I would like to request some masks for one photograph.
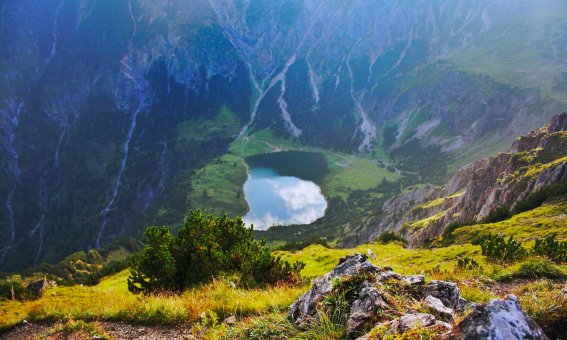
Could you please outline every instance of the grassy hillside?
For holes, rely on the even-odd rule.
[[[42,298],[34,301],[0,301],[0,328],[6,330],[25,320],[33,322],[46,321],[59,321],[54,324],[48,323],[44,331],[53,333],[92,330],[104,335],[106,325],[99,322],[124,322],[128,324],[173,326],[182,325],[189,327],[192,333],[205,339],[231,338],[254,339],[277,338],[333,338],[336,327],[299,330],[285,318],[287,307],[301,294],[309,289],[312,279],[331,270],[343,256],[359,252],[366,254],[370,249],[377,257],[370,260],[378,266],[389,266],[401,274],[424,274],[427,280],[440,279],[458,282],[464,298],[474,302],[483,302],[512,293],[518,296],[526,312],[548,330],[552,330],[567,321],[567,301],[560,292],[567,282],[567,267],[539,258],[531,258],[512,264],[506,264],[489,261],[482,255],[480,246],[470,243],[482,232],[488,231],[510,235],[529,243],[534,237],[557,233],[560,239],[567,239],[566,199],[558,199],[547,203],[542,207],[518,215],[509,220],[491,224],[478,224],[453,230],[455,244],[433,248],[407,249],[399,242],[366,244],[350,249],[333,249],[315,244],[296,252],[278,251],[274,253],[289,261],[304,261],[306,265],[302,272],[305,279],[303,283],[295,286],[284,285],[261,289],[245,289],[233,286],[229,278],[218,279],[211,283],[187,290],[182,295],[164,294],[142,297],[129,294],[126,283],[128,270],[106,277],[97,285],[90,287],[80,285],[49,288]],[[464,266],[458,262],[464,258],[473,259],[479,266]],[[233,316],[237,318],[236,326],[229,326],[221,320]]]

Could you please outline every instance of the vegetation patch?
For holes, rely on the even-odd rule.
[[[220,217],[193,210],[179,231],[177,236],[173,236],[168,228],[149,227],[145,232],[144,249],[134,263],[131,276],[128,280],[128,289],[134,293],[182,292],[189,287],[208,282],[215,277],[224,276],[235,276],[239,283],[247,287],[264,284],[297,283],[300,278],[300,272],[305,265],[297,260],[293,265],[271,254],[264,242],[254,240],[251,229],[247,228],[241,218],[231,219],[226,216]]]

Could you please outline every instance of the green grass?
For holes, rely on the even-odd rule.
[[[196,171],[192,178],[192,187],[193,191],[190,194],[191,205],[193,209],[199,209],[219,215],[227,214],[233,217],[245,215],[249,209],[244,197],[243,186],[247,178],[247,167],[242,158],[231,154],[226,154],[221,157],[213,161],[203,168]]]
[[[480,239],[490,233],[505,235],[513,235],[515,239],[522,241],[533,241],[536,237],[541,238],[556,232],[558,240],[567,240],[567,208],[567,198],[559,198],[548,202],[541,206],[532,210],[518,214],[507,220],[495,223],[483,224],[477,224],[456,229],[453,233],[456,243],[465,243]]]
[[[379,185],[385,177],[388,181],[394,181],[400,178],[399,174],[391,172],[383,167],[381,167],[371,160],[356,158],[352,156],[348,156],[335,154],[327,154],[327,158],[331,172],[324,181],[322,188],[323,192],[330,196],[337,196],[346,199],[351,192],[355,190],[369,190]]]
[[[43,298],[35,301],[0,301],[0,329],[12,326],[23,320],[33,321],[50,320],[116,321],[121,321],[136,324],[158,324],[162,325],[198,322],[202,312],[213,312],[222,319],[232,315],[240,318],[272,312],[282,312],[308,287],[304,286],[281,286],[263,289],[247,289],[233,288],[228,280],[217,280],[209,284],[189,290],[180,295],[135,296],[128,291],[126,282],[129,272],[125,271],[102,280],[98,285],[91,287],[82,286],[64,287],[55,287],[47,290]]]
[[[409,275],[424,274],[427,280],[437,279],[457,282],[461,289],[462,296],[472,302],[486,302],[496,297],[504,297],[511,292],[517,294],[529,315],[554,328],[557,322],[567,315],[567,301],[558,299],[564,282],[533,281],[532,277],[519,275],[535,268],[545,275],[551,273],[548,265],[532,265],[533,259],[508,267],[487,262],[480,253],[480,247],[472,244],[460,244],[442,248],[422,249],[406,249],[401,244],[392,242],[388,244],[368,244],[350,249],[332,249],[319,245],[312,245],[298,252],[279,251],[274,253],[289,261],[302,260],[307,264],[302,273],[307,279],[304,283],[296,286],[278,286],[262,289],[242,289],[233,287],[228,279],[220,279],[208,284],[188,290],[180,295],[165,294],[145,297],[133,295],[127,291],[126,279],[130,272],[125,271],[103,279],[98,285],[91,287],[78,286],[50,288],[43,297],[35,301],[0,301],[0,331],[25,320],[33,322],[45,320],[63,321],[65,324],[52,332],[79,332],[105,334],[96,327],[96,321],[118,321],[133,324],[162,325],[190,325],[193,329],[205,332],[204,339],[305,339],[310,338],[329,339],[341,337],[345,328],[324,318],[305,331],[297,328],[286,318],[287,307],[311,286],[310,279],[325,274],[337,265],[340,258],[355,253],[366,253],[370,248],[378,258],[370,261],[381,267],[389,266],[399,273]],[[473,269],[458,269],[457,259],[465,256],[474,258],[480,266]],[[230,316],[234,316],[238,319],[236,327],[230,327],[221,321]],[[505,278],[512,283],[490,283],[489,278]],[[552,272],[565,272],[566,268],[553,264]],[[202,312],[214,316],[205,321],[201,319]],[[402,306],[412,301],[398,301]]]
[[[213,119],[210,117],[200,117],[186,121],[179,125],[178,130],[178,135],[183,138],[190,140],[196,138],[206,138],[212,135],[227,138],[238,134],[240,124],[234,113],[224,104]]]

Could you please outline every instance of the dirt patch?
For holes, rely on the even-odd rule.
[[[177,326],[151,326],[131,325],[123,323],[109,322],[96,322],[96,328],[101,330],[102,335],[106,336],[112,339],[140,339],[144,340],[165,339],[196,339],[192,336],[190,326],[183,325]],[[48,335],[55,328],[63,324],[60,322],[52,322],[48,323],[23,323],[15,327],[11,330],[0,335],[0,340],[18,340],[39,339],[62,340],[70,340],[97,339],[97,336],[93,337],[83,331],[76,331],[72,333],[57,333],[52,335]]]

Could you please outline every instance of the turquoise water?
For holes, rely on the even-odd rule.
[[[313,182],[290,176],[281,176],[272,169],[264,167],[257,167],[250,170],[248,178],[244,186],[245,198],[250,208],[249,213],[243,218],[247,225],[254,225],[255,230],[265,230],[272,226],[277,225],[308,224],[324,216],[327,204],[319,186]]]

